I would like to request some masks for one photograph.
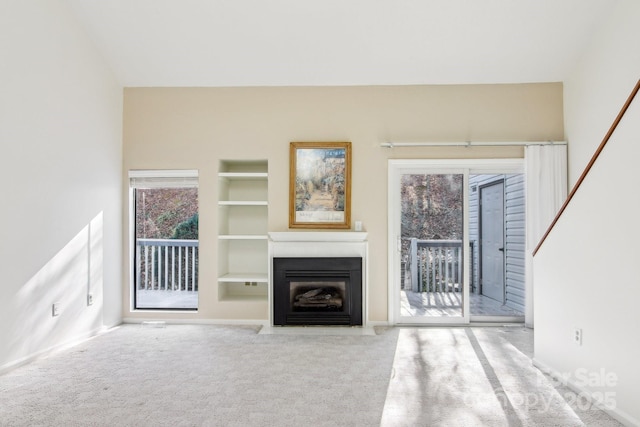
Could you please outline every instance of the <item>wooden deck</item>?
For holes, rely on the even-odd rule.
[[[440,292],[420,293],[402,290],[401,293],[401,315],[409,317],[427,316],[430,317],[458,317],[462,315],[462,294],[458,292]],[[476,294],[470,294],[470,312],[471,316],[523,316],[523,313],[505,306],[498,302],[490,298]]]

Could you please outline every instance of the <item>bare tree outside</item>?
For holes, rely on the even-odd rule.
[[[462,192],[463,180],[461,174],[416,174],[414,175],[403,175],[401,181],[401,199],[402,203],[401,232],[403,243],[403,255],[408,249],[408,239],[415,238],[422,240],[457,240],[462,239]]]
[[[188,237],[176,237],[176,232],[181,224],[190,220],[198,215],[198,190],[194,188],[155,188],[153,189],[136,189],[136,238],[143,238],[167,239],[174,238],[183,238],[198,239],[197,228],[195,228],[195,233]]]

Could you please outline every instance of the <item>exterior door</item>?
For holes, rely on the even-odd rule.
[[[504,304],[504,293],[505,289],[504,270],[505,265],[504,252],[504,181],[480,188],[480,221],[481,291],[483,295]]]

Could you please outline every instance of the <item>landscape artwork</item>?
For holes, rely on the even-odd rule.
[[[347,142],[328,142],[324,143],[304,142],[292,142],[290,148],[290,193],[289,228],[334,228],[339,229],[350,228],[351,143]]]

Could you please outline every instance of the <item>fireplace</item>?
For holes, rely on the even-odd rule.
[[[312,258],[302,257],[273,257],[273,313],[274,325],[362,325],[362,257],[316,257]]]

